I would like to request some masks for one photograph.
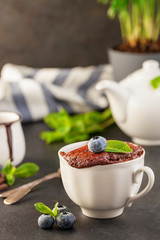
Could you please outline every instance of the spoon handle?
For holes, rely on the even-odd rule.
[[[22,189],[23,192],[25,188],[27,192],[29,188],[29,191],[34,187],[43,182],[51,179],[56,177],[60,177],[60,169],[58,169],[58,171],[47,175],[43,177],[28,183],[16,188],[5,192],[1,194],[0,193],[0,197],[8,197],[13,194],[17,192],[18,191],[19,193]]]
[[[56,172],[52,173],[45,176],[30,183],[29,188],[30,186],[30,190],[31,189],[39,184],[43,182],[51,179],[56,177],[60,177],[60,175],[59,170]]]

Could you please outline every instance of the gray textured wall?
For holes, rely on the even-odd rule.
[[[116,20],[112,21],[107,18],[106,13],[106,7],[99,4],[94,0],[0,0],[0,68],[4,63],[9,62],[17,64],[24,64],[36,67],[70,67],[78,65],[86,66],[86,65],[103,63],[107,61],[106,50],[106,46],[114,45],[120,41],[120,34],[119,25]]]

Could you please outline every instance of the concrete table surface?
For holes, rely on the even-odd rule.
[[[2,199],[0,199],[0,240],[31,240],[52,239],[56,240],[67,239],[77,240],[86,239],[90,240],[94,239],[99,240],[107,239],[112,240],[116,239],[121,240],[159,240],[160,238],[160,173],[160,147],[145,147],[146,153],[145,164],[153,169],[156,178],[154,188],[144,197],[134,202],[131,208],[126,208],[123,214],[117,218],[102,220],[85,217],[81,212],[80,208],[71,201],[66,194],[60,179],[53,179],[39,185],[20,201],[14,205],[8,206],[4,205]],[[59,162],[57,152],[64,144],[62,142],[51,145],[46,145],[39,137],[39,133],[48,128],[41,122],[23,125],[26,141],[27,150],[24,162],[28,162],[29,161],[37,163],[40,167],[39,173],[29,179],[16,179],[15,187],[43,176],[46,174],[57,170],[59,166]],[[77,219],[73,229],[69,230],[60,230],[55,227],[50,230],[44,230],[39,228],[36,221],[41,214],[35,210],[34,203],[38,202],[42,202],[52,208],[57,201],[61,204],[66,205],[73,212]],[[118,127],[114,124],[103,132],[102,135],[109,139],[116,139],[130,141],[130,138],[123,134]],[[148,178],[144,176],[142,187],[144,187]]]

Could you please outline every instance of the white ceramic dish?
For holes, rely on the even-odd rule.
[[[136,199],[141,197],[148,193],[152,187],[154,183],[154,174],[152,170],[148,167],[144,166],[144,160],[145,150],[142,156],[134,160],[126,162],[107,165],[100,165],[87,168],[82,168],[78,169],[70,166],[67,162],[60,154],[60,152],[68,152],[87,144],[86,140],[85,142],[79,142],[72,144],[66,146],[60,149],[58,153],[60,161],[60,165],[62,180],[65,190],[68,195],[73,202],[80,206],[83,214],[89,217],[96,218],[112,218],[120,215],[124,210],[125,206],[131,206],[132,202]],[[143,172],[146,172],[148,176],[148,183],[144,190],[137,194],[142,182]]]

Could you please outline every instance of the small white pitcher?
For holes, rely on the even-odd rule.
[[[24,136],[21,124],[21,116],[18,114],[14,112],[0,111],[0,165],[5,166],[9,158],[10,159],[13,166],[18,165],[23,159],[25,155],[26,148]]]

